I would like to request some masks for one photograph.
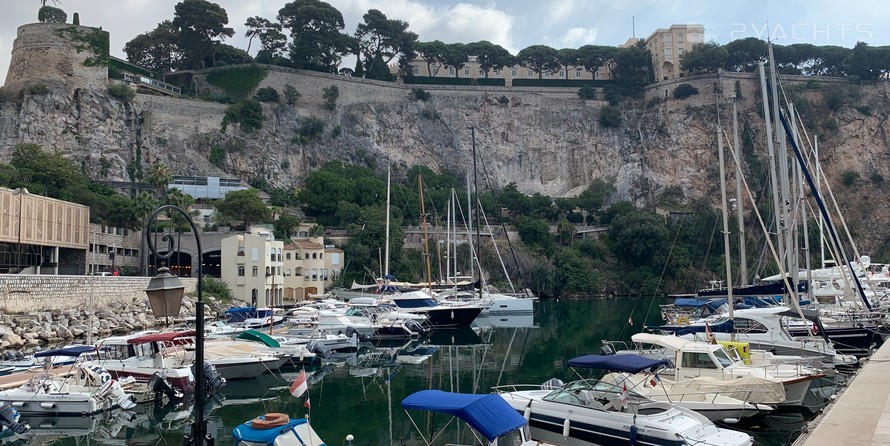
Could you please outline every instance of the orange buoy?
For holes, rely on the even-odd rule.
[[[278,413],[269,413],[251,420],[250,425],[252,428],[261,429],[269,429],[286,425],[290,420],[288,414]]]

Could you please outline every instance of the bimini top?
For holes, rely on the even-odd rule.
[[[466,394],[446,392],[438,390],[423,390],[410,395],[400,402],[404,409],[427,410],[448,414],[459,418],[467,423],[490,441],[527,424],[526,420],[499,395],[495,394]]]
[[[97,350],[96,346],[86,345],[77,345],[73,346],[70,346],[59,349],[41,351],[34,354],[34,358],[58,356],[62,356],[77,357],[86,352],[92,352]]]
[[[134,338],[128,339],[128,344],[138,344],[154,342],[171,342],[178,339],[196,336],[196,331],[190,330],[191,331],[172,332],[154,333]]]
[[[660,366],[669,364],[666,359],[651,359],[632,354],[621,354],[619,355],[588,355],[579,357],[569,360],[568,365],[572,367],[605,369],[606,370],[633,373],[638,373],[645,370],[649,370]]]

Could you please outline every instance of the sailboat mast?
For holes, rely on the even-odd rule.
[[[472,228],[473,224],[472,211],[471,191],[469,174],[466,175],[467,201],[468,206],[467,211],[467,240],[469,249],[470,277],[471,279],[475,277],[475,254],[472,239]]]
[[[818,135],[814,135],[815,176],[816,193],[821,196],[821,167],[819,155]],[[820,252],[820,267],[825,269],[825,257],[824,228],[824,221],[820,212],[818,223]]]
[[[808,226],[808,221],[806,209],[804,202],[805,193],[803,178],[800,165],[794,162],[795,180],[797,187],[797,196],[799,197],[800,209],[800,215],[802,222],[805,265],[806,272],[808,301],[815,302],[813,287],[813,283]],[[789,111],[792,118],[795,141],[799,144],[800,140],[800,136],[797,125],[796,112],[792,104]]]
[[[428,241],[427,226],[423,190],[423,183],[422,176],[418,173],[418,183],[420,198],[421,213],[422,219],[423,243],[423,252],[425,259],[425,263],[427,283],[430,292],[432,292],[431,279],[431,269],[429,248]]]
[[[784,259],[784,245],[782,237],[782,233],[779,229],[781,226],[781,204],[779,194],[779,188],[776,170],[775,152],[768,96],[767,90],[768,86],[766,81],[765,68],[764,64],[760,62],[759,69],[763,109],[770,170],[771,188],[773,200],[774,216],[774,222],[776,230],[778,254],[780,259]]]
[[[735,180],[736,188],[736,198],[739,251],[740,269],[740,286],[748,285],[747,255],[746,251],[744,213],[744,204],[742,185],[742,174],[740,164],[736,170]],[[733,117],[733,149],[736,154],[736,159],[741,159],[741,148],[739,139],[738,116],[736,98],[733,97],[732,107]]]
[[[794,255],[793,240],[789,233],[791,222],[789,208],[791,198],[790,197],[787,145],[785,137],[778,137],[779,147],[777,152],[779,172],[778,172],[781,197],[780,203],[781,207],[781,225],[776,229],[781,232],[784,243],[784,255],[780,255],[780,260],[785,262],[788,273],[793,275],[795,284],[798,280],[798,270],[792,269],[793,263],[790,258]],[[781,126],[779,104],[779,90],[772,44],[767,47],[770,65],[770,74],[773,110],[773,117],[777,134]]]
[[[720,172],[720,182],[724,248],[724,261],[727,284],[728,316],[731,321],[733,318],[733,285],[731,269],[729,219],[727,205],[726,181],[725,164],[723,149],[723,135],[721,126],[718,124],[717,129],[718,151],[718,157]]]
[[[383,276],[384,282],[388,281],[387,277],[390,273],[389,267],[390,253],[390,216],[391,194],[391,168],[388,166],[387,175],[387,185],[386,206],[385,231],[386,229],[385,240],[384,278]]]
[[[481,250],[481,242],[480,225],[481,221],[479,218],[479,210],[480,204],[478,198],[478,179],[476,154],[475,127],[470,127],[472,138],[473,160],[473,174],[474,180],[473,189],[475,198],[474,205],[475,218],[477,222],[476,229],[476,249]],[[482,298],[482,278],[481,263],[480,261],[479,276],[479,281],[480,285],[479,290],[479,297]]]
[[[446,252],[445,257],[445,283],[447,284],[451,275],[451,229],[452,231],[451,223],[452,213],[451,209],[454,196],[454,191],[452,188],[450,197],[446,204],[447,209],[446,214],[446,244],[445,248]]]

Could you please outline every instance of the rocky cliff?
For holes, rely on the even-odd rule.
[[[285,85],[292,85],[302,94],[296,105],[263,103],[264,124],[261,130],[246,134],[233,125],[220,131],[227,105],[206,101],[140,94],[132,101],[117,100],[95,84],[74,86],[48,79],[45,88],[5,92],[0,108],[0,161],[7,161],[13,146],[29,141],[67,154],[96,179],[129,181],[134,170],[162,161],[177,175],[265,178],[276,186],[298,186],[308,173],[330,159],[365,164],[382,172],[387,164],[408,166],[422,164],[436,170],[464,172],[472,168],[471,126],[475,128],[477,159],[495,186],[515,182],[520,191],[562,196],[580,193],[593,179],[602,178],[616,185],[615,200],[630,200],[639,205],[655,206],[670,196],[675,203],[701,196],[716,204],[719,199],[716,147],[717,117],[731,133],[731,97],[737,96],[747,155],[746,173],[753,173],[747,162],[758,159],[765,164],[766,150],[759,89],[752,75],[737,74],[682,80],[698,87],[700,94],[681,100],[670,97],[676,83],[650,86],[644,99],[621,102],[622,124],[615,128],[604,127],[598,120],[605,101],[578,99],[576,89],[554,89],[475,87],[423,87],[431,96],[428,101],[416,100],[409,86],[270,67],[259,87],[272,87],[283,93]],[[819,134],[822,166],[866,250],[876,248],[887,235],[890,207],[883,178],[890,180],[887,110],[887,85],[857,86],[825,81],[821,83],[796,81],[786,84],[801,104],[808,133]],[[319,139],[304,143],[293,141],[299,128],[308,117],[317,117],[326,125]],[[333,111],[324,106],[323,88],[337,85],[340,95]],[[843,91],[840,103],[828,97],[827,91]],[[850,182],[845,172],[858,172],[858,179]],[[194,85],[207,85],[198,73]]]

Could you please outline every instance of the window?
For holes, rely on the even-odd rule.
[[[677,37],[677,43],[679,44],[683,44],[684,42],[684,34],[678,34]]]
[[[312,257],[313,259],[317,259],[317,253],[312,253]]]
[[[672,48],[668,47],[667,46],[664,50],[664,55],[665,57],[669,57],[673,55],[672,50]]]
[[[529,69],[527,74],[529,77],[533,77],[534,75],[534,74],[533,70]]]
[[[319,255],[319,259],[323,259],[324,257],[324,253],[320,253]]]
[[[484,72],[481,68],[479,71],[479,76],[484,76],[485,73]]]
[[[496,69],[495,71],[495,75],[497,76],[501,76],[501,69]]]
[[[252,269],[252,276],[254,277],[258,277],[258,266],[253,266]]]
[[[717,369],[717,366],[708,354],[708,353],[688,353],[683,353],[682,362],[682,367],[687,368],[696,368]]]
[[[286,254],[286,260],[291,260],[291,253],[289,252],[287,253]]]
[[[305,253],[305,259],[309,259],[310,258],[310,254],[308,253],[309,252]]]
[[[267,277],[271,275],[272,275],[273,270],[269,267],[265,267],[265,276]]]
[[[665,34],[664,37],[664,42],[667,43],[671,43],[672,41],[672,35],[670,34]]]
[[[551,77],[551,73],[549,71],[544,73],[544,77],[548,78]]]
[[[251,260],[255,262],[258,261],[258,248],[253,247],[251,251]]]
[[[581,78],[582,76],[582,70],[580,69],[576,69],[576,78]]]
[[[454,75],[455,73],[455,71],[453,67],[449,67],[449,75]]]
[[[465,68],[464,70],[464,74],[469,76],[470,72],[469,68]]]
[[[245,275],[245,268],[242,264],[242,266],[238,266],[238,270],[237,275],[240,277],[244,277]]]
[[[517,75],[517,69],[512,69],[511,71],[511,75],[514,77],[518,76]]]
[[[745,318],[735,318],[734,325],[738,333],[767,333],[766,327],[759,323],[753,320]]]
[[[414,75],[418,75],[419,73],[419,68],[415,66],[416,67],[412,67],[412,72]]]

